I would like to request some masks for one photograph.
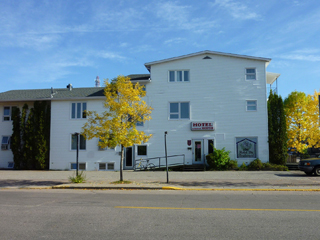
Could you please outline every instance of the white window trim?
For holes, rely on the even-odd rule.
[[[257,112],[258,111],[258,107],[257,100],[252,100],[254,99],[250,100],[246,100],[246,111],[249,112]],[[248,107],[250,106],[254,106],[257,108],[254,110],[249,110]],[[248,105],[248,102],[255,102],[255,105]]]
[[[257,71],[256,67],[249,67],[245,68],[245,80],[248,81],[256,81],[257,79]],[[247,79],[247,75],[254,75],[251,73],[248,74],[247,71],[247,69],[254,69],[255,71],[254,76],[255,74],[255,79]]]
[[[77,151],[77,149],[72,149],[72,137],[74,134],[75,133],[70,133],[70,151]],[[87,149],[87,139],[85,139],[86,143],[86,148],[84,149],[80,149],[80,136],[83,134],[79,134],[79,151],[86,151]]]
[[[174,121],[181,120],[190,120],[191,118],[191,110],[190,110],[191,108],[190,101],[171,101],[173,102],[169,102],[168,105],[168,120]],[[170,111],[170,104],[172,103],[177,103],[179,104],[179,108],[178,111],[179,117],[174,119],[171,119],[170,116],[171,112]],[[189,105],[189,118],[181,118],[181,106],[180,108],[181,104],[180,106],[181,103],[188,103]],[[175,114],[177,113],[172,113]]]
[[[173,70],[168,70],[168,82],[171,83],[182,83],[182,82],[186,83],[190,82],[190,70],[188,69],[177,69]],[[182,81],[177,81],[177,76],[179,75],[177,75],[179,71],[182,71]],[[185,73],[183,72],[187,71],[189,73],[188,76],[188,81],[184,81],[184,75]],[[170,81],[170,72],[174,72],[174,81]]]
[[[88,109],[88,104],[87,102],[82,102],[76,101],[78,102],[71,102],[70,107],[70,119],[73,120],[80,120],[87,119],[87,114],[85,118],[83,116],[83,104],[85,103],[86,105],[86,112]],[[77,118],[77,104],[80,103],[81,105],[81,113],[80,118]],[[72,105],[75,104],[75,116],[73,119],[72,114]]]

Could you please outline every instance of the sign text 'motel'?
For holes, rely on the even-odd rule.
[[[191,130],[194,131],[213,131],[214,129],[214,122],[191,122]]]

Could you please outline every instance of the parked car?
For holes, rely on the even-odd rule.
[[[320,158],[311,158],[309,159],[305,159],[300,161],[298,166],[299,170],[303,171],[308,175],[312,175],[314,172],[314,175],[319,176],[320,176]]]

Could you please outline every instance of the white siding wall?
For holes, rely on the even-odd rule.
[[[232,159],[236,159],[236,152],[235,137],[258,137],[258,157],[264,162],[268,162],[268,146],[267,137],[268,131],[266,101],[266,75],[265,62],[260,61],[229,57],[210,55],[211,59],[202,59],[207,55],[202,55],[154,65],[151,68],[151,77],[152,81],[147,87],[147,94],[149,97],[149,103],[154,109],[152,113],[152,119],[145,129],[154,135],[149,142],[148,157],[164,156],[164,131],[168,131],[167,141],[168,149],[168,155],[181,154],[186,154],[186,160],[190,165],[192,162],[192,151],[187,149],[187,140],[202,138],[215,139],[215,147],[220,149],[224,147],[232,152],[230,155]],[[168,120],[169,114],[169,102],[180,102],[189,100],[191,112],[190,120]],[[185,70],[190,70],[190,82],[168,82],[168,70]],[[193,121],[215,121],[215,131],[190,131],[190,123]],[[256,68],[257,76],[257,81],[245,81],[245,68]],[[258,110],[255,112],[246,112],[246,100],[257,100]],[[247,159],[238,159],[238,163],[249,162]]]
[[[94,110],[100,113],[100,112],[104,111],[103,104],[103,100],[95,100],[89,99],[82,101],[52,101],[51,108],[51,136],[50,140],[51,145],[50,154],[50,169],[70,169],[70,164],[76,162],[76,151],[71,149],[71,134],[77,132],[81,132],[81,129],[86,121],[86,119],[71,119],[71,102],[87,102],[87,110]],[[116,146],[116,149],[109,149],[102,151],[98,151],[98,139],[86,140],[86,150],[79,150],[79,163],[86,163],[86,170],[99,170],[99,162],[115,162],[115,168],[116,170],[120,168],[119,163],[120,156],[119,155],[120,148]]]

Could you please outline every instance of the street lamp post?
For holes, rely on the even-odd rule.
[[[167,178],[167,183],[169,183],[168,167],[167,150],[167,146],[166,141],[167,131],[165,131],[164,134],[165,146],[165,150],[166,164]]]

